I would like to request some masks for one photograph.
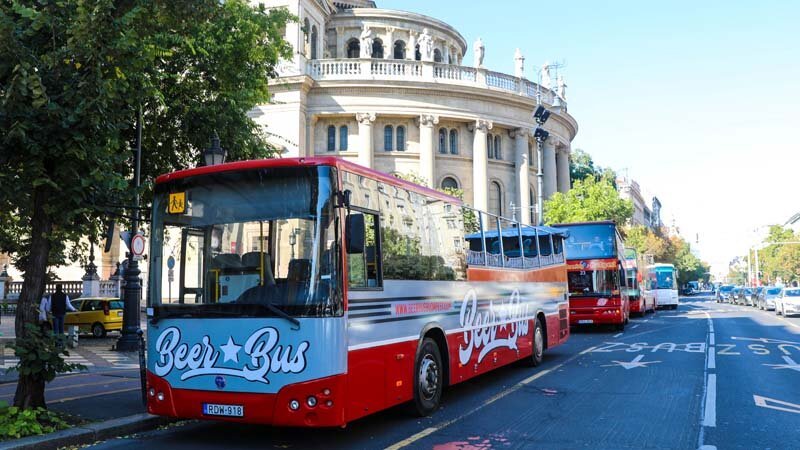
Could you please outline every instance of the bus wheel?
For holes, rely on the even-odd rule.
[[[434,412],[439,406],[441,398],[443,386],[443,370],[441,357],[439,349],[435,341],[429,338],[425,338],[417,351],[414,379],[414,401],[417,413],[421,416],[427,416]]]
[[[533,341],[533,345],[532,354],[529,360],[530,366],[536,367],[540,365],[543,359],[544,345],[544,338],[543,329],[540,321],[538,317],[536,317],[534,323]]]

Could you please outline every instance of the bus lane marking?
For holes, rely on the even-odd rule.
[[[640,367],[649,367],[646,365],[651,364],[659,363],[662,361],[651,361],[643,362],[641,361],[645,355],[641,354],[637,356],[630,362],[624,361],[620,361],[612,360],[613,364],[600,366],[603,367],[611,367],[619,365],[627,370]]]
[[[765,397],[757,395],[753,395],[754,401],[756,405],[761,407],[799,414],[800,414],[800,405],[775,399]]]
[[[596,347],[589,347],[559,364],[548,369],[539,372],[521,381],[507,389],[493,396],[474,408],[452,419],[440,423],[432,427],[427,428],[386,448],[386,450],[398,450],[406,447],[467,417],[475,413],[497,401],[515,392],[536,380],[544,376],[560,369],[576,359],[593,351]]]
[[[629,343],[623,343],[605,342],[603,345],[594,349],[592,353],[603,353],[622,352],[633,353],[650,351],[648,352],[653,353],[664,351],[671,353],[676,352],[695,353],[704,353],[706,350],[706,342],[701,342],[681,343],[665,342],[654,344],[650,344],[646,342]]]
[[[800,372],[800,364],[797,364],[791,357],[787,356],[783,356],[784,361],[786,361],[786,364],[762,364],[765,366],[771,367],[774,369],[788,369]]]

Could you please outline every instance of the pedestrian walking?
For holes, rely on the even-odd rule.
[[[71,305],[69,296],[64,293],[60,284],[56,285],[56,290],[50,297],[50,302],[49,309],[53,316],[53,329],[56,336],[60,338],[63,337],[64,331],[64,319],[67,311],[76,311],[76,309]]]
[[[48,313],[51,309],[50,305],[51,305],[49,296],[43,296],[40,302],[39,311],[39,324],[41,329],[43,333],[48,333],[52,332],[52,326],[48,320]]]

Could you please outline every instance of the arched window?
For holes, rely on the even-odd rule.
[[[499,183],[493,180],[490,184],[488,204],[489,213],[494,214],[498,216],[502,216],[502,189]]]
[[[451,129],[449,132],[449,142],[450,154],[455,155],[459,154],[458,147],[458,133],[456,129]]]
[[[441,188],[444,189],[458,189],[458,182],[452,177],[447,176],[443,179],[441,183]]]
[[[384,129],[384,151],[393,151],[393,140],[394,142],[393,133],[393,127],[390,125],[386,125]]]
[[[349,40],[347,46],[347,58],[360,58],[360,44],[358,39],[354,38]]]
[[[340,142],[340,146],[339,150],[342,151],[346,151],[348,148],[348,127],[343,125],[339,129],[340,137],[339,135]]]
[[[447,152],[446,137],[446,131],[444,128],[440,128],[439,131],[439,141],[438,150],[440,154],[446,154]]]
[[[415,60],[419,61],[421,60],[421,56],[420,47],[418,43],[415,47]]]
[[[336,151],[336,128],[334,125],[330,125],[327,130],[327,151]]]
[[[381,39],[375,37],[372,44],[372,58],[380,59],[384,59],[384,52],[383,43]]]
[[[440,50],[441,49],[435,49],[434,52],[434,62],[441,63],[442,61],[442,54]]]
[[[399,40],[394,42],[393,57],[395,59],[402,60],[406,58],[406,44],[403,40]]]
[[[487,151],[487,155],[489,159],[493,159],[494,155],[493,146],[493,138],[492,134],[487,134],[487,145],[486,143]]]
[[[405,151],[406,141],[406,130],[404,126],[398,126],[396,130],[396,147],[397,151]]]
[[[501,145],[501,139],[500,135],[495,135],[494,140],[494,158],[498,160],[502,160]]]
[[[316,25],[312,25],[310,40],[311,39],[310,45],[311,47],[311,59],[317,59],[318,57],[317,42],[318,44],[318,31]]]

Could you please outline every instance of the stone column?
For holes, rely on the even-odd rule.
[[[568,192],[571,186],[570,179],[570,171],[569,152],[568,147],[560,147],[556,155],[557,161],[557,188],[558,192],[564,193]]]
[[[488,176],[487,135],[488,131],[492,129],[493,123],[485,120],[477,120],[474,126],[473,157],[473,207],[482,211],[487,211],[488,205]]]
[[[386,38],[384,42],[384,59],[393,59],[394,47],[394,40],[393,36],[394,34],[395,28],[391,27],[386,27]]]
[[[315,132],[316,124],[318,121],[319,116],[312,114],[310,114],[306,121],[306,143],[305,150],[301,149],[299,153],[307,157],[312,157],[316,155],[315,142]]]
[[[347,58],[347,51],[345,42],[344,38],[345,28],[343,27],[335,27],[336,35],[336,53],[331,57],[340,58]]]
[[[557,190],[556,149],[555,151],[556,141],[551,136],[543,145],[543,198],[546,200],[550,198]]]
[[[512,136],[515,140],[515,157],[516,189],[515,202],[520,211],[518,217],[521,223],[530,225],[530,210],[531,202],[530,198],[529,169],[530,165],[528,160],[529,156],[528,150],[529,138],[529,130],[522,128],[515,129]]]
[[[376,118],[376,113],[356,113],[356,119],[358,123],[359,136],[358,159],[358,163],[364,166],[371,168],[373,167],[373,155],[374,151],[373,144],[373,124]]]
[[[407,44],[406,59],[411,61],[415,60],[415,49],[417,41],[414,31],[409,31],[409,39]]]
[[[433,187],[435,183],[434,174],[435,176],[435,154],[434,150],[435,134],[435,126],[439,121],[438,116],[430,115],[421,115],[419,119],[420,135],[420,158],[419,167],[420,175],[427,183],[429,187]]]

